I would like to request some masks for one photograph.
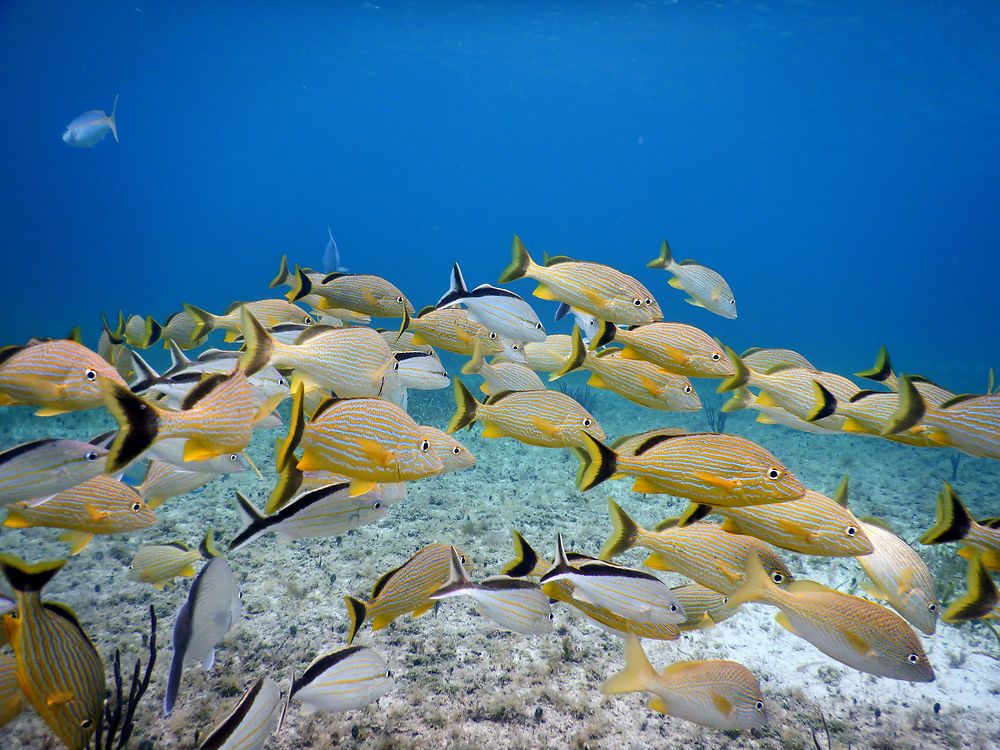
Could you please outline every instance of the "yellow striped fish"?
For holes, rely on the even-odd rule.
[[[689,583],[671,588],[674,595],[684,608],[686,620],[676,626],[679,630],[686,631],[709,628],[731,617],[737,613],[739,607],[730,606],[728,596],[696,583]]]
[[[255,320],[250,312],[244,308],[242,327],[246,342],[246,348],[240,360],[240,366],[249,376],[268,366],[294,370],[292,388],[302,381],[308,388],[332,391],[342,398],[363,397],[377,397],[383,392],[386,378],[392,377],[399,366],[391,350],[382,337],[372,329],[360,327],[341,329],[321,328],[307,331],[299,337],[295,344],[286,344],[273,337]]]
[[[901,427],[898,422],[900,397],[896,392],[861,390],[847,401],[835,400],[835,414],[844,419],[840,429],[844,432],[856,434],[877,436],[885,434],[890,440],[916,446],[931,446],[935,445],[928,435],[913,432],[908,428],[896,434],[888,434],[891,425]]]
[[[304,452],[296,467],[302,471],[326,470],[339,473],[351,478],[351,495],[355,496],[371,490],[377,482],[397,482],[422,478],[439,473],[443,467],[421,427],[402,409],[389,402],[378,399],[328,399],[318,410],[302,431],[300,444]],[[303,393],[301,386],[294,392],[293,413],[301,413]]]
[[[287,297],[290,303],[313,294],[317,299],[319,309],[343,309],[376,317],[407,317],[413,314],[414,308],[398,288],[384,278],[369,274],[331,273],[324,276],[316,285],[304,271],[299,269],[297,275],[292,279]]]
[[[689,296],[685,301],[691,305],[701,307],[724,318],[733,319],[737,318],[737,308],[735,299],[729,285],[719,273],[692,260],[675,261],[668,242],[665,238],[662,243],[659,256],[648,263],[646,267],[667,270],[672,276],[668,285],[686,292]]]
[[[860,585],[864,591],[875,598],[887,602],[910,623],[927,635],[935,633],[938,607],[934,579],[925,562],[907,543],[876,519],[870,519],[862,525],[874,548],[871,554],[856,558],[871,582]]]
[[[702,504],[693,504],[681,515],[680,526],[696,521],[711,513],[717,513],[724,518],[722,529],[729,532],[752,536],[779,547],[804,554],[820,556],[867,556],[873,552],[873,541],[867,533],[865,525],[839,502],[811,489],[806,489],[804,497],[775,504],[733,508],[717,508]],[[864,567],[866,558],[858,557]]]
[[[105,675],[102,660],[71,609],[55,602],[41,602],[41,590],[65,564],[65,560],[42,562],[31,566],[11,555],[0,555],[0,567],[13,590],[17,601],[17,616],[5,614],[2,621],[15,656],[17,681],[27,701],[61,741],[72,750],[84,750],[88,747],[105,700]]]
[[[758,557],[752,555],[745,572],[745,585],[730,595],[732,604],[756,602],[778,607],[779,611],[776,621],[789,632],[802,638],[830,657],[860,671],[888,678],[913,682],[929,682],[934,680],[934,673],[918,637],[904,619],[895,613],[867,600],[839,592],[811,581],[796,581],[783,588],[776,586]]]
[[[808,422],[786,411],[781,407],[763,405],[751,391],[744,386],[732,391],[732,397],[722,406],[721,411],[728,413],[745,409],[751,409],[758,412],[756,420],[760,424],[780,425],[793,429],[814,434],[834,434],[839,431],[834,427],[829,427],[813,422]]]
[[[528,278],[539,282],[534,295],[542,299],[564,302],[574,308],[622,325],[637,325],[662,319],[662,313],[658,304],[647,289],[636,279],[609,266],[599,263],[579,261],[561,256],[547,259],[546,265],[538,265],[530,257],[519,237],[515,235],[512,246],[512,262],[501,274],[499,281],[505,283],[522,278]]]
[[[956,623],[972,620],[995,618],[1000,617],[1000,592],[981,559],[981,554],[978,550],[970,557],[967,572],[967,592],[949,604],[942,617],[945,622]]]
[[[171,342],[180,349],[185,350],[195,348],[202,340],[195,335],[201,324],[185,311],[181,311],[170,314],[162,325],[160,337],[167,347]]]
[[[899,385],[899,403],[896,419],[882,431],[884,435],[913,434],[925,439],[938,446],[951,447],[973,456],[1000,459],[1000,394],[970,395],[958,396],[937,406],[926,402],[909,378],[902,376]],[[909,433],[902,432],[909,429]]]
[[[144,481],[136,489],[150,509],[154,510],[160,507],[166,500],[189,493],[205,485],[220,475],[206,472],[189,471],[172,464],[161,461],[151,460],[148,465]]]
[[[133,349],[146,349],[161,340],[162,334],[162,329],[158,322],[151,316],[132,315],[127,319],[124,335],[126,344]]]
[[[293,679],[290,698],[300,701],[308,714],[317,711],[330,711],[337,712],[362,709],[390,691],[395,681],[385,659],[371,648],[360,646],[349,646],[344,648],[317,656],[300,677]]]
[[[618,635],[631,632],[642,638],[661,640],[674,640],[680,637],[679,627],[669,623],[630,619],[597,604],[582,601],[574,597],[574,585],[567,580],[557,580],[546,583],[542,588],[543,592],[552,599],[565,603],[573,607],[606,631]],[[540,557],[519,532],[515,530],[512,532],[515,557],[500,570],[503,575],[519,578],[524,577],[540,577],[553,566],[552,562]],[[591,560],[595,559],[569,551],[567,555],[569,560]]]
[[[431,444],[432,450],[442,464],[440,475],[472,467],[476,462],[476,458],[465,446],[452,436],[432,426],[421,426],[421,430],[425,437]]]
[[[762,691],[756,677],[745,667],[735,662],[720,660],[677,662],[658,672],[652,666],[636,636],[626,636],[624,669],[607,680],[600,690],[606,695],[635,692],[649,692],[654,696],[649,703],[649,709],[718,730],[742,730],[764,725],[767,721]]]
[[[416,553],[399,567],[381,576],[374,586],[368,601],[362,601],[348,595],[344,598],[350,620],[347,644],[352,643],[358,631],[367,619],[373,619],[373,630],[383,629],[400,615],[409,614],[418,617],[430,610],[434,603],[429,596],[448,582],[450,572],[451,546],[442,544],[431,544]],[[471,562],[464,552],[458,550],[460,561],[467,571],[471,571]]]
[[[995,528],[976,521],[969,512],[951,485],[945,481],[942,491],[938,494],[937,512],[935,524],[920,539],[921,544],[930,545],[952,542],[961,542],[964,546],[960,553],[967,557],[971,555],[969,548],[977,548],[982,551],[982,560],[987,569],[995,571],[1000,570],[1000,528]]]
[[[669,494],[710,505],[730,507],[782,502],[803,497],[805,489],[799,480],[772,454],[757,444],[738,436],[721,433],[692,433],[678,435],[664,434],[654,435],[636,448],[634,455],[622,454],[609,448],[588,434],[584,434],[583,451],[576,452],[580,462],[577,483],[580,490],[585,491],[616,475],[634,477],[632,491],[638,493]]]
[[[0,652],[0,728],[11,722],[22,712],[26,705],[25,696],[17,680],[16,669],[16,661],[14,657]]]
[[[107,472],[120,471],[158,441],[171,438],[186,438],[183,455],[184,461],[200,461],[227,454],[241,453],[250,442],[254,423],[263,411],[269,412],[272,407],[268,404],[264,410],[257,405],[253,388],[242,371],[237,369],[227,375],[219,373],[206,375],[185,397],[180,411],[170,411],[154,405],[133,394],[127,386],[107,380],[101,381],[107,408],[119,423],[120,428],[111,446],[106,467]]]
[[[153,545],[141,547],[136,553],[129,565],[128,580],[151,584],[155,589],[160,590],[175,577],[193,577],[195,573],[194,563],[220,556],[219,550],[215,547],[214,530],[208,529],[199,547],[194,549],[182,542],[178,541],[163,545]]]
[[[591,341],[590,348],[596,349],[614,342],[621,344],[623,348],[620,356],[629,359],[644,360],[676,374],[691,377],[720,378],[732,376],[735,372],[721,345],[701,329],[681,323],[656,322],[630,329],[619,328],[610,322],[602,321],[595,336]]]
[[[469,320],[467,310],[458,308],[448,308],[438,309],[429,307],[421,310],[419,314],[408,321],[408,330],[413,331],[412,344],[418,346],[428,345],[461,355],[468,356],[473,353],[474,344],[478,341],[482,347],[484,353],[496,355],[505,354],[517,361],[523,361],[523,352],[519,343],[512,342],[487,329],[483,325]]]
[[[281,299],[267,299],[248,302],[237,301],[231,304],[222,315],[216,315],[186,303],[183,306],[184,312],[196,322],[193,338],[199,341],[215,329],[225,330],[225,341],[230,342],[234,341],[242,334],[241,319],[242,310],[246,308],[263,326],[270,328],[283,323],[299,323],[312,324],[313,320],[309,314],[296,305]]]
[[[483,438],[511,437],[523,443],[545,447],[567,447],[580,446],[588,432],[604,437],[603,431],[592,415],[571,397],[559,391],[548,390],[503,392],[490,397],[485,403],[479,404],[459,378],[455,378],[453,386],[456,403],[456,411],[447,428],[447,432],[452,433],[477,421],[484,422]]]
[[[0,453],[0,505],[18,502],[26,502],[33,505],[39,504],[61,491],[75,486],[104,473],[104,464],[108,451],[103,447],[71,440],[44,439],[25,443]]]
[[[784,585],[791,580],[791,574],[776,552],[767,544],[753,537],[724,532],[717,524],[697,523],[689,526],[662,528],[658,531],[647,531],[630,518],[619,505],[609,498],[609,506],[613,529],[600,554],[601,559],[609,559],[635,546],[643,547],[654,553],[646,559],[646,565],[657,570],[672,570],[712,590],[729,595],[742,585],[747,560],[759,557],[775,584]]]
[[[749,367],[759,372],[766,372],[775,367],[793,366],[813,370],[817,369],[807,358],[793,350],[778,348],[767,348],[756,347],[745,350],[740,356],[741,360]]]
[[[725,351],[735,373],[719,385],[719,392],[732,391],[749,385],[760,390],[755,402],[763,407],[779,407],[803,420],[838,429],[842,426],[844,418],[835,414],[837,402],[846,402],[861,390],[855,383],[837,374],[789,366],[779,366],[763,374],[747,366],[728,346]]]
[[[590,373],[587,386],[609,390],[633,402],[651,409],[673,411],[693,411],[701,408],[701,402],[688,377],[674,374],[646,361],[623,358],[620,349],[607,348],[598,353],[588,352],[579,329],[574,328],[572,353],[561,369],[549,378],[553,380],[582,367]]]
[[[484,380],[480,387],[483,393],[490,395],[506,391],[537,390],[544,390],[546,387],[535,371],[526,365],[504,360],[496,360],[490,364],[485,362],[481,345],[478,341],[474,343],[472,358],[462,367],[462,373],[468,375],[479,374]]]
[[[414,339],[417,335],[412,327],[408,330],[401,332],[382,329],[376,329],[390,347],[395,352],[408,352],[419,351],[430,354],[434,354],[436,350],[430,345],[425,343],[419,344],[414,343]],[[432,307],[424,309],[434,309]]]
[[[25,404],[38,407],[37,416],[50,416],[76,410],[87,410],[99,407],[103,402],[100,381],[109,381],[125,386],[124,380],[115,368],[95,353],[80,344],[70,340],[50,340],[19,347],[0,348],[0,406]]]
[[[13,528],[46,527],[68,530],[59,538],[70,546],[72,556],[76,555],[88,545],[94,536],[131,532],[147,528],[155,524],[157,519],[134,488],[109,476],[99,476],[76,487],[61,492],[43,504],[33,507],[20,503],[8,506],[8,514],[2,526]]]
[[[280,725],[280,721],[286,707],[282,694],[277,684],[269,677],[264,676],[246,690],[234,709],[223,721],[211,731],[199,746],[199,750],[261,750],[267,741]]]
[[[876,357],[874,366],[868,370],[856,373],[858,377],[872,380],[881,383],[893,391],[899,391],[900,380],[895,373],[886,347],[882,346]],[[921,376],[915,375],[908,375],[909,380],[919,393],[925,402],[934,406],[940,406],[945,402],[956,398],[957,394],[943,388]]]
[[[572,337],[565,334],[553,334],[548,336],[544,342],[528,342],[523,346],[523,358],[510,357],[504,354],[498,355],[494,362],[500,359],[526,364],[530,369],[539,372],[553,373],[562,368],[572,351]]]

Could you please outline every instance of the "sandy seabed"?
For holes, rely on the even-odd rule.
[[[652,712],[641,695],[603,697],[598,688],[623,662],[622,642],[565,605],[554,605],[555,630],[546,636],[526,637],[499,631],[460,597],[419,618],[404,616],[382,632],[363,628],[357,641],[385,655],[396,678],[394,690],[367,709],[340,714],[305,714],[293,703],[282,730],[265,747],[284,748],[814,748],[811,732],[825,715],[834,750],[850,748],[1000,748],[1000,652],[996,636],[985,625],[939,626],[936,635],[922,639],[938,678],[930,684],[909,684],[866,675],[839,664],[777,626],[770,607],[750,604],[714,629],[686,634],[678,641],[643,643],[658,669],[676,660],[727,658],[743,663],[759,677],[766,697],[770,725],[750,733],[721,733]],[[287,689],[293,671],[300,674],[317,653],[343,646],[348,622],[342,596],[366,596],[376,578],[430,542],[454,543],[471,555],[477,580],[494,573],[511,557],[510,530],[516,527],[541,554],[551,557],[558,531],[573,549],[596,555],[610,530],[605,499],[612,497],[647,527],[685,506],[670,497],[633,495],[626,481],[611,481],[583,495],[574,489],[576,461],[568,451],[528,447],[510,440],[483,440],[475,427],[459,436],[479,459],[471,470],[411,484],[408,497],[379,522],[334,540],[305,540],[285,545],[265,536],[229,558],[243,590],[243,618],[220,646],[213,671],[189,663],[174,712],[168,719],[161,714],[173,617],[188,592],[189,579],[161,591],[127,580],[127,564],[140,546],[180,539],[195,545],[210,525],[225,542],[240,528],[232,493],[239,488],[262,507],[271,486],[250,473],[220,477],[201,492],[166,502],[155,527],[134,535],[97,538],[54,579],[45,597],[72,605],[106,661],[121,647],[125,667],[147,656],[148,606],[153,604],[160,618],[158,658],[149,691],[139,706],[132,747],[191,748],[233,708],[243,690],[265,673]],[[872,438],[810,435],[758,424],[748,413],[731,415],[726,429],[755,440],[776,454],[807,486],[830,494],[843,474],[851,475],[851,507],[857,515],[879,515],[911,543],[931,524],[940,483],[952,476],[951,452],[907,447]],[[40,420],[25,409],[6,409],[2,418],[3,447],[39,437],[88,437],[110,427],[107,415],[99,412]],[[610,438],[662,425],[707,429],[703,415],[650,412],[609,394],[598,393],[592,410]],[[983,516],[1000,508],[1000,463],[963,456],[954,485],[975,515]],[[854,593],[863,571],[852,558],[819,558],[781,552],[792,572]],[[66,555],[56,530],[1,530],[0,548],[32,561]],[[30,709],[0,732],[4,750],[61,746]],[[919,549],[938,578],[939,594],[964,589],[964,569],[951,546]],[[452,409],[450,394],[443,392],[412,394],[412,412],[418,421],[443,427]],[[273,463],[273,442],[280,430],[258,432],[249,452],[265,473]],[[643,554],[634,550],[618,559],[638,566]],[[678,576],[662,574],[670,584],[683,582]]]

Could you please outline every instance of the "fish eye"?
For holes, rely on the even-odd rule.
[[[132,505],[132,510],[136,512],[138,512],[141,508],[141,503],[137,502]]]
[[[856,528],[853,526],[848,526],[846,529],[846,534],[849,536],[854,536],[856,533]]]
[[[280,377],[279,377],[277,381],[278,386],[283,386],[286,384],[284,378]]]
[[[730,300],[730,304],[733,306],[735,306],[735,298],[733,298]]]
[[[394,371],[398,371],[399,369],[399,363],[397,362],[395,362],[393,368]]]
[[[428,451],[430,446],[429,441],[425,440],[421,442],[421,451],[425,452]]]
[[[692,387],[688,385],[684,387],[684,392],[687,393],[691,393],[692,391]]]
[[[652,302],[651,298],[646,298],[643,302],[647,305],[651,305],[652,303]]]
[[[496,333],[491,331],[489,334],[489,338],[490,340],[494,340],[497,338],[497,334]]]
[[[671,613],[672,612],[676,612],[677,610],[677,606],[673,604],[671,604],[669,609]]]
[[[587,427],[591,426],[592,422],[592,420],[588,418],[584,418],[583,421],[583,427]]]
[[[518,351],[520,350],[520,346],[517,344],[513,344],[512,346],[512,350],[514,351]]]
[[[728,597],[723,597],[722,602],[722,604],[727,604],[728,602]]]
[[[396,301],[398,304],[402,304],[403,302],[404,301],[402,296],[397,296]]]
[[[633,305],[639,308],[642,304],[642,300],[637,298],[633,300]]]
[[[457,446],[455,446],[452,451],[454,453],[453,454],[457,455],[461,452],[461,448]]]
[[[380,503],[382,502],[378,501],[374,503],[373,508],[376,510],[380,509],[382,504]]]
[[[460,555],[460,562],[464,565],[466,561],[466,557],[464,555]]]
[[[99,455],[95,452],[87,452],[89,453],[85,454],[85,458],[89,461],[96,461]]]
[[[305,316],[303,320],[306,325],[311,325],[313,322],[310,316]]]
[[[542,325],[543,324],[540,323],[536,324],[536,330],[542,330]]]
[[[97,372],[93,369],[89,369],[85,371],[85,376],[87,380],[92,382],[96,380],[97,376]]]
[[[387,670],[385,674],[385,676],[387,679],[392,677],[392,674],[391,670]]]
[[[550,612],[547,619],[554,620],[554,613]]]
[[[914,654],[912,653],[908,655],[907,659],[909,663],[913,664],[917,664],[919,660],[918,654]]]
[[[718,352],[714,352],[712,355],[712,361],[716,361],[720,360],[721,356]]]
[[[771,468],[767,474],[768,478],[772,480],[777,480],[781,475],[781,471],[776,468]]]
[[[785,576],[780,572],[776,571],[772,573],[771,577],[774,583],[779,584],[784,583]]]
[[[936,612],[937,608],[937,604],[933,602],[932,602],[928,604],[928,611],[932,613]]]
[[[128,567],[129,570],[134,570],[134,567],[131,563]]]
[[[764,707],[764,705],[762,701],[757,701],[755,705],[755,707],[758,711],[762,711]]]
[[[87,718],[80,722],[80,727],[83,729],[90,729],[93,725],[93,719]]]
[[[231,454],[230,456],[230,460],[232,461],[236,461],[238,457],[237,454]]]

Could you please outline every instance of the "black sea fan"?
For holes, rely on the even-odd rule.
[[[103,713],[99,718],[94,738],[94,750],[121,750],[126,747],[132,734],[135,709],[148,687],[156,658],[156,627],[157,621],[154,606],[149,607],[150,614],[149,655],[145,670],[140,679],[140,673],[142,669],[141,660],[137,658],[133,671],[131,683],[127,699],[123,691],[120,650],[116,648],[114,660],[114,693],[108,690]]]

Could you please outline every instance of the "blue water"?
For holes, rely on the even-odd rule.
[[[516,231],[533,252],[551,251],[614,263],[648,281],[671,318],[699,324],[734,346],[782,345],[800,349],[826,369],[859,370],[885,342],[900,368],[942,378],[953,390],[983,389],[987,367],[1000,363],[995,327],[1000,211],[1000,7],[992,2],[912,2],[879,9],[867,2],[581,3],[133,3],[5,2],[0,8],[0,79],[8,114],[0,120],[0,180],[5,268],[0,341],[12,343],[81,325],[96,337],[99,310],[150,313],[161,319],[187,301],[215,311],[235,299],[262,298],[282,252],[305,265],[319,265],[329,222],[349,266],[394,278],[419,308],[443,292],[451,260],[460,259],[470,282],[495,281]],[[720,269],[735,290],[741,319],[729,323],[683,304],[661,275],[642,268],[667,235],[676,252]],[[118,92],[120,140],[77,151],[59,141],[65,124],[85,109],[109,109]]]

